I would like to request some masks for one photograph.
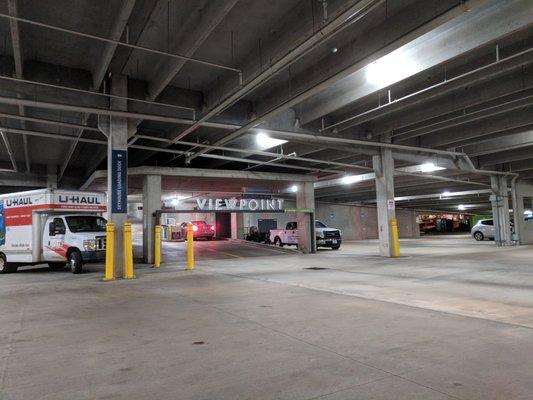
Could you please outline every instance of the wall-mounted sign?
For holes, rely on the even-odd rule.
[[[395,208],[395,200],[393,199],[388,199],[387,202],[387,206],[389,210],[394,210]]]
[[[219,199],[197,199],[197,209],[204,211],[227,211],[231,210],[238,211],[283,211],[283,199],[237,199],[235,198],[223,199],[217,198]]]
[[[111,188],[111,213],[127,213],[127,151],[121,150],[112,150],[112,162],[111,175],[112,179]]]

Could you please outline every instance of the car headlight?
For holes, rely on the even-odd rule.
[[[85,251],[95,251],[97,248],[97,244],[95,239],[90,239],[88,240],[84,240],[83,242],[83,246]]]
[[[318,238],[322,238],[320,239],[324,238],[324,232],[316,232],[316,237]]]

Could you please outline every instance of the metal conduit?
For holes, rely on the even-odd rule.
[[[64,90],[109,98],[124,100],[143,103],[147,104],[167,107],[192,111],[193,116],[193,120],[195,119],[196,111],[194,108],[165,103],[164,103],[122,96],[103,93],[87,90],[58,85],[18,78],[0,75],[0,79],[23,83]]]
[[[364,123],[374,117],[371,114],[381,110],[385,110],[404,101],[425,93],[432,90],[452,83],[500,64],[508,62],[525,55],[533,53],[533,47],[510,56],[457,76],[443,81],[400,98],[380,106],[350,117],[336,123],[324,127],[318,130],[321,132],[328,130],[351,121],[358,120],[357,123],[348,126],[338,130],[340,131],[345,130],[354,125]],[[417,102],[428,100],[438,95],[442,95],[446,91],[442,91],[432,96],[417,100]],[[484,78],[475,80],[464,83],[470,85]]]
[[[142,51],[187,61],[201,64],[216,68],[218,68],[233,71],[239,73],[239,76],[242,76],[241,70],[236,68],[231,67],[211,62],[197,59],[163,51],[145,47],[119,41],[77,31],[31,20],[23,18],[17,17],[2,13],[0,13],[0,17],[16,21],[57,31],[91,39],[135,49]]]

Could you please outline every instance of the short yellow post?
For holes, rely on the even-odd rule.
[[[187,270],[194,270],[195,266],[194,259],[194,243],[193,224],[189,223],[187,227]]]
[[[115,279],[114,272],[114,240],[115,230],[114,223],[108,222],[106,225],[106,246],[105,269],[105,274],[103,280],[106,281],[110,281]]]
[[[124,274],[123,279],[135,279],[133,267],[133,255],[132,238],[131,223],[125,223],[124,226]]]
[[[161,259],[161,226],[157,225],[155,228],[154,252],[154,265],[155,269],[160,267]]]
[[[392,218],[390,222],[391,228],[392,241],[393,251],[393,257],[399,257],[400,255],[399,237],[398,230],[397,220],[396,218]]]

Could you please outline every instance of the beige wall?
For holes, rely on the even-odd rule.
[[[377,220],[377,209],[373,207],[350,206],[331,204],[322,204],[318,203],[316,210],[316,218],[329,226],[341,229],[344,240],[353,240],[374,239],[378,239]],[[396,215],[398,222],[399,232],[400,238],[415,238],[420,236],[418,224],[416,222],[416,212],[412,210],[402,209],[396,209]]]
[[[333,204],[316,203],[316,219],[321,221],[331,227],[340,229],[344,240],[353,240],[378,239],[377,220],[377,209],[373,207],[350,206]],[[415,238],[420,237],[419,227],[416,221],[417,214],[414,210],[401,209],[397,209],[396,213],[399,229],[399,234],[401,238]],[[287,222],[296,220],[296,214],[251,213],[249,214],[244,214],[244,231],[247,232],[250,226],[257,226],[257,220],[260,218],[267,218],[277,220],[278,229],[283,229]],[[287,201],[285,207],[295,207],[292,202]]]

